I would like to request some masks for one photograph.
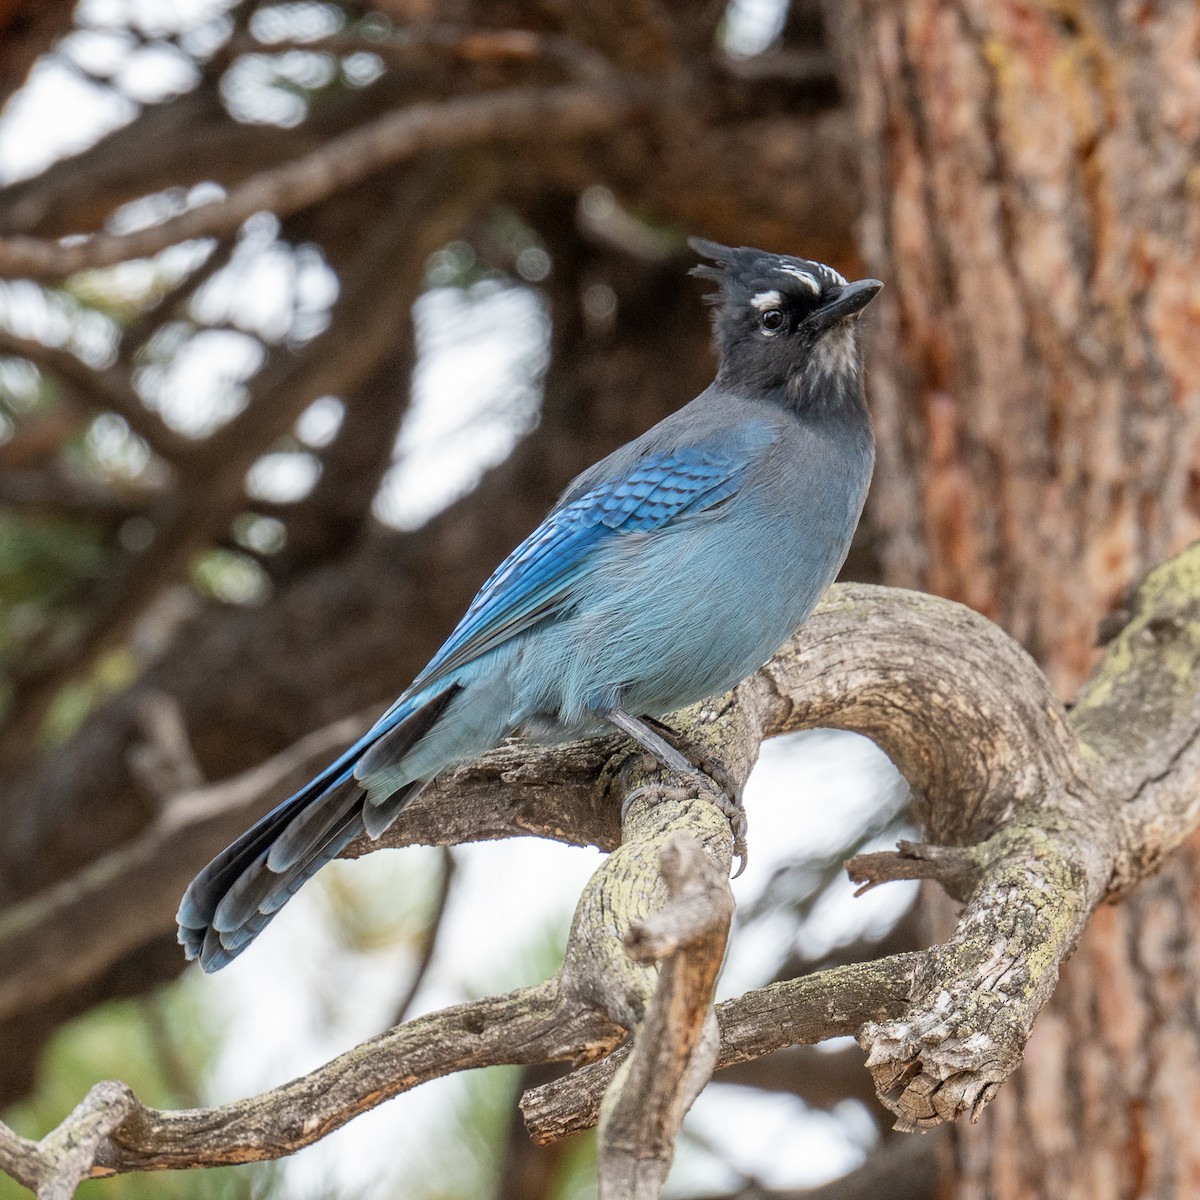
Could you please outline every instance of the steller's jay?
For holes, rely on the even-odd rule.
[[[808,616],[842,565],[861,511],[873,467],[874,447],[864,396],[857,316],[883,286],[873,278],[851,283],[825,264],[693,239],[691,247],[717,265],[696,266],[692,273],[717,282],[714,340],[720,363],[716,379],[698,398],[575,478],[545,520],[496,570],[428,666],[368,732],[316,778],[265,816],[202,870],[183,896],[178,915],[180,942],[207,972],[221,968],[245,948],[303,883],[362,833],[377,838],[427,782],[448,766],[476,758],[516,731],[542,742],[576,739],[617,727],[675,771],[693,768],[653,719],[730,688],[766,662]]]

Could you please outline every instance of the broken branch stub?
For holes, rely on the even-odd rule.
[[[734,905],[728,879],[729,854],[720,865],[712,861],[695,836],[677,831],[660,847],[658,864],[670,898],[662,910],[631,928],[624,939],[626,952],[639,963],[661,963],[657,985],[645,1015],[633,1033],[632,1048],[609,1084],[600,1114],[598,1151],[600,1200],[655,1200],[674,1158],[675,1141],[685,1113],[711,1076],[721,1041],[711,1000],[725,950]]]

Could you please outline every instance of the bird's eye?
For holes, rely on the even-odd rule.
[[[765,333],[776,333],[786,325],[786,316],[782,309],[772,308],[761,313],[759,318],[760,326]]]

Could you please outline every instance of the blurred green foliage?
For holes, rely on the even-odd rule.
[[[47,1049],[36,1090],[26,1102],[4,1114],[4,1119],[23,1136],[38,1138],[52,1130],[98,1080],[113,1078],[127,1082],[144,1102],[157,1107],[185,1107],[197,1102],[196,1086],[215,1044],[187,987],[165,987],[150,998],[105,1004],[59,1030]],[[125,1176],[86,1182],[76,1192],[80,1200],[189,1200],[240,1200],[268,1194],[270,1170],[263,1178],[257,1168],[221,1168],[200,1172],[171,1172]],[[0,1173],[0,1200],[17,1200],[30,1194]]]

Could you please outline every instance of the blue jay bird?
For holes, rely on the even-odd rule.
[[[821,263],[693,239],[691,247],[714,264],[695,267],[692,274],[718,282],[713,334],[720,365],[714,382],[695,400],[576,477],[540,526],[496,570],[427,667],[366,734],[312,781],[269,813],[205,867],[187,889],[178,912],[180,942],[210,972],[227,964],[246,947],[304,882],[361,834],[379,837],[427,782],[449,766],[476,758],[515,732],[546,743],[596,735],[615,726],[673,770],[693,774],[695,768],[662,734],[655,718],[728,689],[762,665],[807,618],[843,563],[862,508],[873,467],[874,447],[864,396],[856,317],[883,286],[875,279],[852,282]]]

